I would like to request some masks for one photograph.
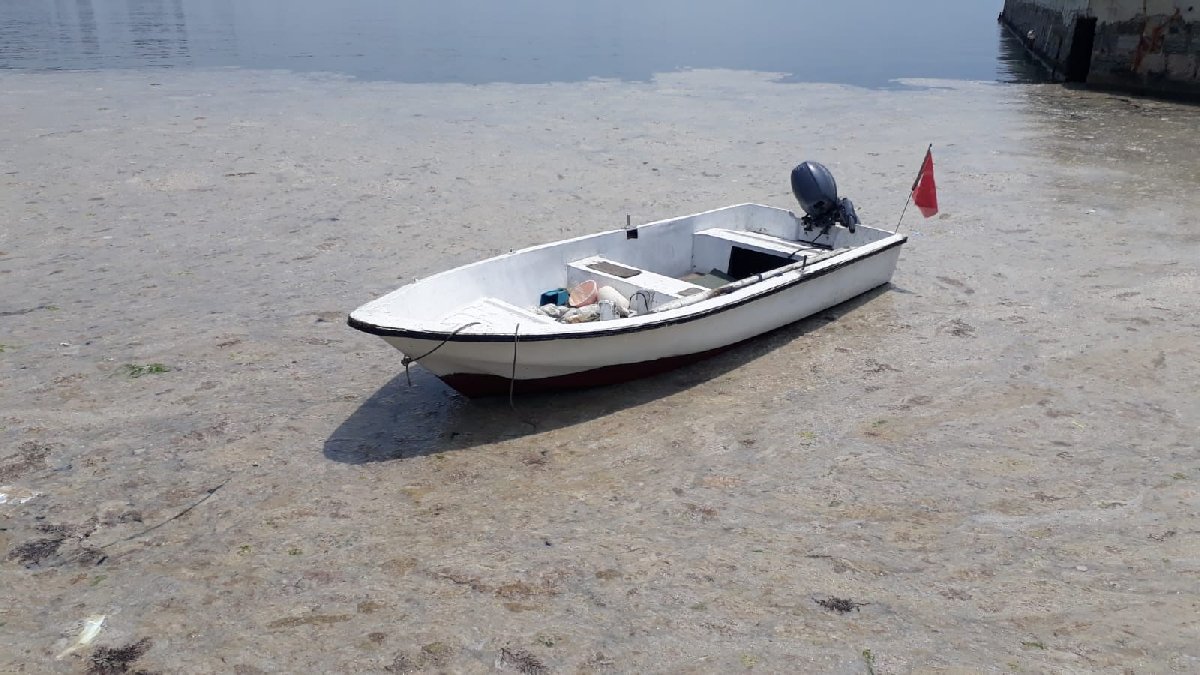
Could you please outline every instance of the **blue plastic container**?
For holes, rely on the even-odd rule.
[[[566,289],[560,288],[541,293],[539,306],[548,304],[552,304],[560,306],[564,306],[568,304],[569,300],[569,295]]]

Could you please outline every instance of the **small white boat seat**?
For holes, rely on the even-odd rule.
[[[505,330],[513,329],[517,323],[526,324],[534,323],[545,324],[555,324],[555,320],[549,317],[515,305],[495,297],[482,297],[458,308],[439,319],[439,323],[448,328],[457,328],[467,323],[476,322],[485,326]]]
[[[701,245],[702,240],[709,239],[720,240],[722,248],[727,248],[730,243],[745,248],[765,253],[790,257],[799,260],[802,256],[830,252],[827,247],[818,246],[803,242],[790,241],[770,235],[756,232],[718,228],[711,228],[695,232],[695,245]]]
[[[763,233],[719,228],[709,228],[695,233],[693,243],[693,267],[697,270],[717,269],[724,270],[728,265],[732,248],[736,247],[799,261],[807,256],[810,264],[837,254],[841,252],[803,242],[791,241]]]
[[[609,260],[600,256],[593,256],[568,263],[568,285],[574,285],[588,279],[594,279],[599,286],[611,286],[627,298],[640,291],[654,295],[651,305],[706,291],[701,286],[622,263]]]

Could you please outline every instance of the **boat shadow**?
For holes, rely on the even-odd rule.
[[[823,324],[854,311],[889,290],[903,291],[888,283],[807,318],[746,341],[721,354],[666,373],[626,383],[572,391],[518,395],[511,406],[506,397],[466,400],[425,370],[413,367],[411,387],[403,371],[378,390],[333,432],[324,443],[324,456],[332,461],[353,464],[402,460],[521,438],[589,421],[690,389],[740,367],[794,341]]]

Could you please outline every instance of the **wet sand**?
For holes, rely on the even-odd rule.
[[[623,672],[1194,671],[1199,669],[1200,341],[1199,108],[1045,86],[928,82],[897,91],[776,83],[768,75],[726,72],[672,73],[648,83],[465,86],[382,84],[274,72],[0,73],[0,493],[0,672],[488,672]],[[787,171],[804,158],[827,162],[867,223],[894,224],[926,143],[934,142],[943,214],[927,221],[910,209],[904,227],[910,234],[894,284],[698,366],[622,387],[507,401],[465,402],[417,367],[407,387],[396,351],[343,325],[348,310],[414,277],[536,242],[742,202],[791,206]],[[106,617],[94,641],[71,652],[87,617]]]

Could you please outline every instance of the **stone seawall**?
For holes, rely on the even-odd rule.
[[[1138,2],[1117,0],[1081,2],[1077,0],[1006,0],[1000,19],[1049,70],[1053,79],[1080,82],[1099,88],[1117,89],[1152,95],[1200,100],[1200,6],[1161,1]]]
[[[1006,0],[1000,20],[1009,27],[1030,53],[1040,61],[1050,71],[1052,78],[1060,81],[1066,79],[1066,62],[1071,48],[1075,18],[1086,11],[1086,3],[1036,2],[1029,0]]]
[[[1184,6],[1171,14],[1141,16],[1119,21],[1101,22],[1097,27],[1090,70],[1087,82],[1097,86],[1126,89],[1144,93],[1178,96],[1200,100],[1200,20]],[[1185,19],[1186,13],[1194,16]]]

